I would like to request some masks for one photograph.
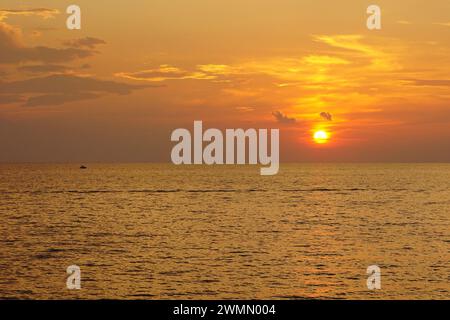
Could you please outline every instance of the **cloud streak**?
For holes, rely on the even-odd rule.
[[[25,106],[39,106],[60,105],[69,102],[83,100],[94,99],[109,94],[113,94],[126,95],[131,93],[135,90],[142,89],[155,86],[145,85],[133,85],[111,81],[101,80],[90,77],[83,77],[72,75],[52,75],[44,77],[39,77],[25,80],[1,83],[0,90],[0,98],[12,102],[25,100]]]
[[[18,71],[24,72],[32,74],[47,73],[63,73],[69,71],[70,69],[69,67],[61,65],[49,64],[45,64],[43,65],[26,65],[18,67]]]
[[[158,68],[145,70],[136,72],[124,72],[116,73],[115,76],[128,79],[134,80],[154,82],[160,82],[168,80],[183,80],[190,79],[205,80],[209,80],[217,78],[215,75],[206,73],[201,71],[187,71],[174,66],[169,65],[165,64],[166,65],[160,65]]]
[[[69,46],[67,47],[80,48],[78,47],[93,49],[97,46],[103,44],[107,44],[104,40],[92,37],[84,37],[86,38],[82,38],[68,41],[64,42],[64,45]]]
[[[450,80],[442,79],[408,79],[404,81],[407,81],[411,84],[417,86],[436,86],[449,87],[450,85]]]
[[[0,10],[0,21],[4,20],[10,16],[36,16],[40,17],[44,19],[54,18],[55,16],[59,14],[59,10],[55,9],[41,8],[34,8],[32,9],[4,9]]]

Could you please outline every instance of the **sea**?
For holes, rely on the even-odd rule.
[[[157,164],[115,164],[87,163],[85,169],[80,169],[80,164],[0,164],[0,299],[450,299],[450,164],[281,164],[279,174],[272,176],[260,176],[258,166],[221,166]],[[68,283],[70,265],[79,267],[80,289],[72,289]],[[379,268],[380,289],[375,289],[367,285],[371,265]]]

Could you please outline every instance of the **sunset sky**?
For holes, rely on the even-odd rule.
[[[397,162],[450,161],[450,0],[371,1],[241,0],[213,1],[209,0],[93,1],[20,1],[2,0],[0,6],[0,162],[73,162],[170,161],[170,133],[177,128],[192,128],[193,120],[202,120],[205,128],[280,128],[280,161],[392,161]],[[380,5],[382,12],[382,29],[370,31],[366,26],[366,8],[371,4]],[[71,4],[80,5],[82,14],[82,30],[66,29],[66,7]],[[313,138],[318,130],[330,135],[326,143],[318,143]]]

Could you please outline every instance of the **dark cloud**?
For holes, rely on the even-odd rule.
[[[332,121],[332,115],[328,112],[321,112],[320,115],[322,119],[323,117],[323,119],[328,121]]]
[[[271,113],[279,123],[287,124],[291,124],[296,122],[296,120],[295,118],[291,118],[286,115],[283,114],[279,111],[275,111]]]
[[[54,63],[71,61],[76,59],[85,58],[93,55],[95,51],[89,48],[54,48],[42,46],[28,47],[22,43],[20,30],[17,29],[5,23],[0,22],[0,64],[13,64],[34,61],[49,63]]]
[[[68,67],[61,65],[45,64],[47,65],[27,65],[19,67],[18,70],[23,72],[36,74],[41,73],[61,73],[70,70]]]
[[[98,45],[107,43],[104,40],[96,38],[90,37],[86,37],[84,38],[78,39],[65,42],[64,45],[68,46],[69,47],[80,48],[78,47],[93,49]]]
[[[2,82],[0,86],[0,97],[13,96],[18,96],[26,99],[25,106],[58,105],[73,101],[93,99],[110,93],[124,95],[129,94],[136,90],[156,86],[144,85],[133,85],[111,81],[101,80],[89,77],[83,77],[66,74],[61,74],[35,78],[19,81],[7,82]]]
[[[97,45],[106,43],[103,40],[91,37],[74,40],[66,43],[68,47],[60,48],[41,46],[31,47],[24,44],[21,30],[6,23],[0,21],[0,65],[18,65],[17,71],[24,73],[47,75],[29,79],[19,80],[9,82],[5,81],[0,83],[0,103],[16,103],[21,102],[26,106],[60,105],[69,102],[93,99],[109,94],[127,95],[136,90],[152,86],[134,85],[112,81],[101,80],[91,77],[78,76],[70,72],[73,68],[64,65],[74,60],[91,56],[96,53],[95,49]],[[56,12],[43,9],[35,9],[27,11],[16,11],[6,10],[0,12],[5,17],[12,14],[19,15],[38,15],[44,17],[51,17]],[[90,66],[85,64],[79,68],[84,69]]]

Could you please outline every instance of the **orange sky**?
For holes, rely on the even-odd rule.
[[[233,128],[280,128],[281,161],[391,161],[414,162],[428,161],[447,162],[450,158],[450,3],[445,0],[421,1],[417,0],[375,1],[228,0],[224,1],[193,0],[111,1],[106,2],[81,0],[75,1],[18,1],[2,0],[0,10],[0,162],[71,161],[169,161],[171,147],[170,132],[179,127],[191,128],[194,120],[203,120],[204,127]],[[65,25],[67,6],[75,2],[82,9],[82,30],[68,30]],[[382,8],[382,30],[370,31],[366,28],[366,7],[376,3]],[[316,144],[312,137],[316,130],[328,131],[331,137],[327,143]]]

